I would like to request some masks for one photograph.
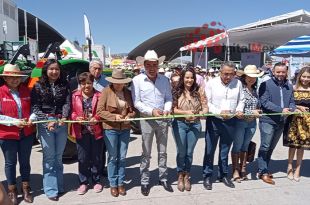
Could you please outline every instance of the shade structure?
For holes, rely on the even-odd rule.
[[[227,34],[229,38],[229,46],[233,46],[246,47],[250,50],[254,49],[255,51],[266,52],[273,50],[279,46],[282,45],[291,39],[295,38],[302,35],[308,35],[310,30],[310,13],[304,10],[299,10],[293,12],[269,18],[264,20],[260,20],[243,26],[232,28],[227,30]],[[186,50],[190,50],[199,47],[204,40],[203,40],[181,47],[182,51]],[[216,43],[219,44],[226,45],[227,43],[225,38],[218,39],[217,37]],[[206,40],[212,38],[212,37],[204,39]]]
[[[271,52],[270,51],[270,55],[274,56],[285,57],[293,56],[294,57],[310,57],[310,35],[304,35],[306,36],[301,36],[292,40],[289,41],[285,44],[277,48]]]

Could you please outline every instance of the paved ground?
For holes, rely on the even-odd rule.
[[[65,175],[64,177],[66,194],[60,198],[59,202],[51,202],[45,196],[42,190],[42,154],[40,146],[34,146],[31,160],[32,168],[31,183],[34,194],[34,204],[40,205],[51,204],[76,205],[89,204],[132,204],[136,205],[143,204],[175,204],[179,205],[198,204],[300,204],[310,204],[310,152],[305,152],[304,160],[302,170],[302,177],[300,182],[292,182],[286,178],[287,154],[287,148],[282,146],[282,142],[280,141],[275,151],[271,165],[271,171],[274,173],[276,184],[275,186],[266,184],[256,178],[255,174],[256,168],[256,163],[249,164],[249,177],[251,180],[237,184],[235,189],[230,189],[226,187],[221,183],[214,183],[212,191],[203,190],[202,181],[202,163],[205,143],[203,138],[200,138],[195,149],[192,171],[192,179],[193,187],[191,192],[179,192],[176,187],[176,164],[175,160],[176,154],[175,144],[171,132],[169,132],[168,153],[169,179],[173,184],[174,193],[165,192],[160,186],[156,186],[158,175],[158,171],[156,168],[157,161],[156,146],[155,140],[153,146],[153,157],[151,163],[152,188],[149,196],[145,197],[140,194],[139,178],[139,167],[141,148],[141,135],[132,135],[129,146],[127,164],[127,196],[122,196],[115,198],[110,195],[110,191],[107,185],[107,180],[104,181],[106,187],[102,193],[97,194],[91,189],[83,196],[76,195],[76,190],[78,186],[77,167],[77,162],[69,162],[65,164]],[[3,165],[4,160],[2,154],[0,154],[0,179],[5,179]],[[259,135],[257,132],[253,140],[259,144]],[[26,204],[22,201],[21,204]]]

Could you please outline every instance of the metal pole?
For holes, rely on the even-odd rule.
[[[192,50],[190,50],[190,52],[191,62],[194,63],[193,54]]]
[[[182,60],[182,50],[180,53],[180,57],[181,67],[183,63]]]
[[[92,55],[91,46],[91,39],[87,39],[88,41],[89,55],[89,61],[93,60],[92,59]]]
[[[27,28],[27,13],[25,9],[24,12],[24,17],[25,31],[25,43],[26,45],[28,41],[27,37],[28,39]]]
[[[230,61],[230,47],[229,36],[227,32],[227,46],[226,44],[227,48],[227,60]]]
[[[207,45],[205,48],[205,68],[208,69],[208,56]]]
[[[36,18],[36,36],[37,44],[39,42],[39,38],[38,27],[38,18]]]

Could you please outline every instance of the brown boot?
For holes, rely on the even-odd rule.
[[[184,173],[183,172],[179,172],[178,175],[178,182],[177,187],[179,191],[183,192],[185,187],[184,182]]]
[[[119,195],[118,188],[116,187],[111,187],[110,190],[112,196],[114,197],[118,197]]]
[[[246,169],[247,159],[247,152],[241,152],[240,155],[240,163],[241,161],[240,165],[241,175],[241,180],[248,180],[247,175]]]
[[[123,184],[122,186],[118,186],[118,191],[119,195],[125,196],[126,194],[126,190]]]
[[[233,180],[239,183],[241,182],[239,172],[239,157],[240,153],[231,153],[232,162],[233,176]]]
[[[191,191],[191,185],[190,181],[189,177],[190,179],[190,174],[187,172],[185,172],[184,177],[184,182],[185,190],[187,191]]]
[[[16,185],[9,185],[8,188],[8,196],[12,202],[13,205],[17,205],[18,204],[17,195],[18,195],[17,192]]]
[[[29,182],[22,182],[22,190],[24,201],[28,203],[33,203],[33,198],[30,192],[31,192],[31,189],[29,185]]]

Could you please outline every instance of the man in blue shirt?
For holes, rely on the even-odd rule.
[[[264,113],[284,113],[281,115],[276,115],[264,116],[260,117],[259,122],[259,126],[261,137],[261,144],[259,150],[257,161],[258,161],[258,176],[266,183],[274,185],[276,183],[272,180],[273,176],[269,172],[268,168],[272,153],[278,142],[283,132],[286,116],[295,111],[296,107],[294,100],[293,90],[293,86],[288,82],[287,77],[288,69],[286,65],[282,63],[276,63],[272,70],[273,75],[272,78],[264,82],[260,85],[259,92],[259,99],[261,104],[261,108]]]

